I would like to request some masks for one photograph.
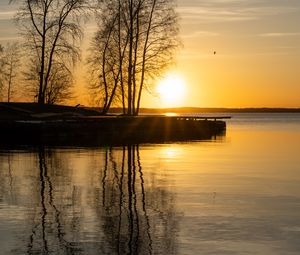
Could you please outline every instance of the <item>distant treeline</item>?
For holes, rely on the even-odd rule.
[[[42,105],[35,103],[18,103],[14,102],[12,103],[0,103],[0,119],[15,118],[18,116],[28,116],[31,114],[47,113],[68,114],[77,114],[87,116],[92,116],[103,115],[102,108],[98,107],[91,107],[80,105],[75,106],[53,105],[48,104]],[[183,107],[181,108],[141,108],[139,113],[146,114],[155,114],[176,113],[180,114],[223,113],[300,113],[300,108],[213,108]],[[111,114],[123,114],[123,108],[112,107],[109,112]]]
[[[300,108],[211,108],[189,107],[183,107],[181,108],[142,108],[140,109],[140,113],[156,113],[160,114],[163,113],[171,113],[169,112],[176,113],[229,113],[227,112],[236,113],[300,113]],[[122,108],[111,108],[109,113],[118,113],[122,112]]]

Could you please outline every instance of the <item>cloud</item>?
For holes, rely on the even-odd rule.
[[[245,13],[240,13],[236,11],[232,10],[221,10],[217,8],[205,8],[199,7],[195,8],[185,7],[181,7],[177,9],[183,20],[188,20],[194,22],[192,23],[205,22],[220,22],[233,21],[246,20],[253,19],[253,16],[245,15]]]
[[[275,16],[283,14],[294,13],[299,12],[300,8],[300,4],[298,3],[287,5],[283,5],[282,2],[275,1],[273,2],[264,2],[264,4],[260,1],[258,2],[254,0],[250,2],[243,0],[210,0],[198,1],[191,1],[183,2],[179,3],[177,10],[179,14],[180,14],[184,21],[195,23],[220,22],[226,22],[261,19],[262,17],[269,16]]]
[[[280,37],[295,36],[300,36],[300,33],[288,33],[282,32],[278,32],[276,33],[268,33],[260,34],[260,36],[265,37]]]
[[[13,18],[16,13],[16,11],[0,11],[0,20],[8,20]]]
[[[192,31],[194,32],[188,34],[184,34],[181,36],[185,39],[204,37],[210,37],[219,36],[219,34],[214,32],[208,31]]]
[[[5,37],[0,37],[0,42],[2,43],[14,41],[18,41],[22,39],[22,37],[15,35],[17,36]]]

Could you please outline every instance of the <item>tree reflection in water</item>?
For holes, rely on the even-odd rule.
[[[38,158],[37,162],[39,173],[36,180],[39,185],[39,197],[33,212],[29,214],[31,219],[31,229],[27,245],[27,254],[176,254],[176,236],[179,218],[175,208],[174,195],[162,186],[154,171],[149,171],[146,178],[143,171],[139,149],[139,145],[132,145],[121,148],[106,148],[102,154],[104,159],[97,160],[91,164],[92,170],[87,173],[92,181],[84,187],[74,183],[72,168],[68,164],[73,165],[66,158],[61,156],[59,151],[47,149],[40,147],[37,154]]]
[[[127,148],[123,148],[121,168],[119,173],[118,171],[117,164],[114,159],[112,150],[109,150],[109,159],[113,171],[111,180],[107,180],[107,163],[103,176],[103,206],[104,210],[100,210],[101,217],[104,219],[104,231],[108,242],[111,242],[110,246],[119,254],[152,254],[153,252],[152,241],[149,218],[146,207],[146,197],[144,189],[144,184],[138,146],[128,146]],[[127,170],[126,167],[125,161],[127,164]]]
[[[49,165],[52,171],[53,169],[53,161],[59,164],[57,161],[56,155],[49,150],[47,156],[44,147],[40,147],[38,153],[38,157],[40,192],[40,205],[38,209],[38,215],[34,220],[35,224],[30,235],[29,240],[27,254],[52,254],[50,253],[59,254],[77,254],[76,251],[80,251],[78,244],[68,241],[63,237],[65,236],[64,223],[60,211],[55,204],[55,202],[59,203],[62,209],[64,207],[62,199],[54,199],[54,190],[51,176],[48,172]],[[59,182],[55,184],[59,186]]]

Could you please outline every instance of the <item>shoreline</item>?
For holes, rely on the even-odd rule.
[[[5,144],[22,145],[37,145],[41,144],[46,145],[70,146],[83,145],[87,146],[108,145],[118,145],[144,143],[160,143],[180,141],[205,140],[217,139],[215,137],[225,135],[226,129],[226,122],[218,119],[206,119],[159,116],[127,117],[124,116],[120,117],[81,117],[49,119],[41,119],[41,118],[22,120],[0,120],[0,134],[1,139]]]
[[[24,104],[13,103],[11,104],[6,104],[0,103],[0,137],[4,144],[23,145],[37,145],[41,144],[50,145],[81,145],[94,146],[106,144],[119,145],[141,143],[160,143],[176,141],[207,140],[213,139],[218,135],[223,136],[226,131],[226,122],[222,119],[227,119],[231,117],[213,117],[187,116],[182,115],[178,116],[147,115],[135,116],[110,115],[106,116],[101,116],[98,112],[94,110],[76,107],[52,105]]]
[[[168,113],[187,114],[222,113],[300,113],[300,107],[289,108],[277,107],[251,107],[237,108],[215,107],[175,107],[171,108],[140,108],[140,114],[164,114]],[[90,115],[88,116],[97,115],[101,115],[99,107],[89,107],[82,105],[71,106],[69,105],[39,105],[36,103],[30,103],[14,102],[12,103],[0,102],[0,116],[1,114],[1,110],[5,109],[8,110],[13,111],[14,108],[17,111],[23,112],[25,114],[36,113],[45,113],[49,112],[56,113],[68,113],[80,115]],[[122,115],[122,108],[116,107],[111,107],[110,112],[109,110],[108,115],[115,114]]]

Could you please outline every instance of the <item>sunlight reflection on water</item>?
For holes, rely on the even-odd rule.
[[[300,118],[295,115],[286,117],[284,123],[284,115],[264,117],[255,115],[252,120],[249,116],[237,116],[229,121],[226,137],[215,141],[129,146],[124,147],[74,148],[49,148],[41,147],[28,150],[0,151],[0,254],[273,254],[300,254],[300,220]]]

